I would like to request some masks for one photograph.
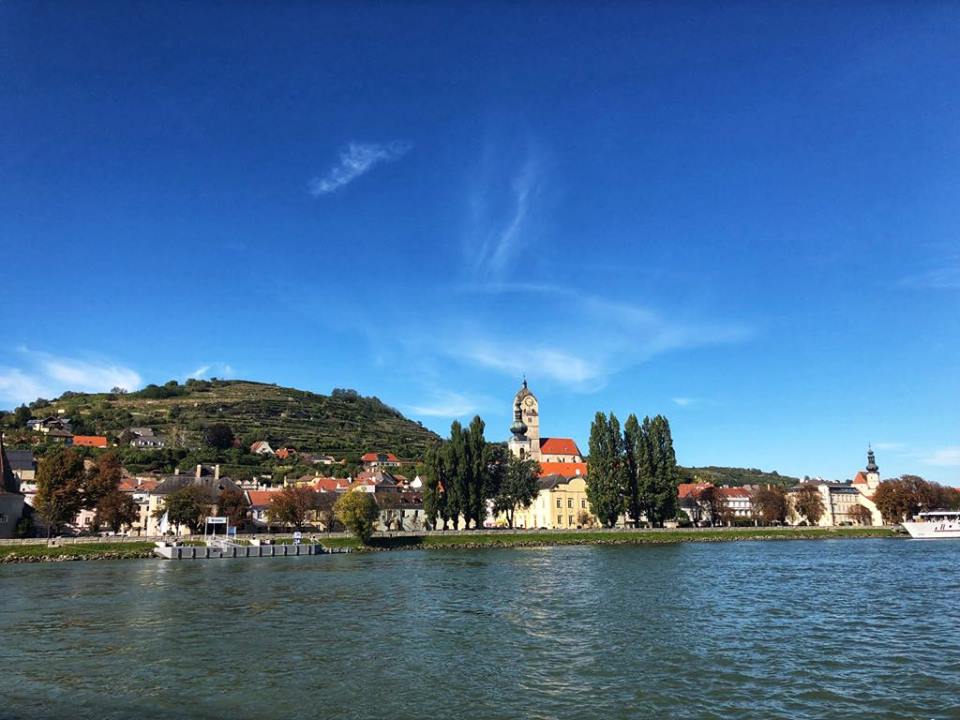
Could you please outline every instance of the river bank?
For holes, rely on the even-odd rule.
[[[410,550],[472,549],[577,545],[608,545],[694,543],[749,541],[817,540],[906,537],[890,528],[857,527],[853,528],[785,528],[718,528],[662,530],[611,530],[556,532],[530,532],[516,531],[440,533],[426,535],[405,535],[376,536],[365,546],[352,537],[326,537],[321,534],[312,539],[329,548],[349,548],[361,552]],[[0,546],[0,564],[155,558],[153,542],[95,542],[49,546],[42,544]],[[290,542],[290,538],[276,538],[274,542]]]

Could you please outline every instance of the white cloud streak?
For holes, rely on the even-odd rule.
[[[960,467],[960,446],[948,446],[937,450],[922,460],[923,463],[931,466],[942,467]]]
[[[0,400],[17,404],[34,400],[38,397],[54,397],[67,390],[82,392],[104,392],[116,387],[122,387],[128,390],[137,390],[142,384],[141,376],[134,370],[111,361],[91,360],[64,357],[18,348],[19,353],[23,360],[23,367],[0,367]]]
[[[411,405],[406,408],[411,414],[427,417],[437,417],[454,419],[461,418],[476,414],[485,407],[485,403],[477,401],[459,393],[449,392],[437,393],[435,398],[427,405]]]
[[[960,256],[946,258],[941,266],[924,272],[905,277],[900,280],[900,285],[907,287],[919,289],[947,290],[960,289]]]
[[[524,246],[529,244],[532,231],[529,221],[533,202],[541,186],[541,176],[540,163],[531,150],[526,160],[510,177],[508,189],[504,190],[506,184],[502,178],[483,178],[470,198],[472,216],[464,246],[471,272],[482,280],[500,277],[509,269],[510,263]]]
[[[235,371],[230,364],[222,362],[214,362],[201,365],[191,373],[186,376],[186,379],[200,379],[214,377],[226,379],[231,378],[235,375]]]
[[[341,150],[338,163],[332,166],[324,175],[313,178],[309,184],[309,192],[316,198],[333,192],[355,180],[368,172],[378,164],[392,162],[403,156],[411,149],[412,145],[406,142],[395,141],[385,144],[351,142]]]

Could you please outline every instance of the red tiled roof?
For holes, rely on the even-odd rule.
[[[104,448],[108,447],[108,439],[104,436],[89,436],[75,435],[73,438],[73,445],[78,446]]]
[[[750,492],[741,487],[722,487],[718,489],[722,496],[732,498],[747,498],[751,497]]]
[[[540,476],[545,477],[551,475],[560,475],[566,478],[570,478],[578,476],[586,476],[587,472],[587,464],[582,462],[578,463],[574,462],[540,462]]]
[[[852,480],[853,484],[862,484],[867,485],[867,480],[865,472],[859,471],[853,481]]]
[[[272,501],[273,497],[277,491],[273,490],[249,490],[247,493],[252,507],[264,507],[269,506]]]
[[[384,461],[391,462],[397,462],[398,460],[394,454],[390,453],[382,453],[370,452],[364,454],[361,458],[362,462],[368,463],[380,461],[381,455]]]
[[[341,489],[345,489],[349,483],[344,479],[318,477],[313,480],[311,484],[319,491],[328,492],[335,492]]]
[[[689,496],[696,496],[705,489],[712,485],[709,483],[680,483],[678,486],[678,498],[682,499]]]
[[[570,438],[540,438],[540,450],[542,455],[582,455],[574,440]]]

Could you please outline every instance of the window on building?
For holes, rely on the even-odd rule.
[[[581,509],[586,509],[586,501],[585,499],[581,499],[580,504]]]
[[[569,515],[568,518],[568,525],[572,527],[574,524],[574,517],[571,515]]]
[[[567,505],[568,509],[572,509],[573,507],[573,500],[572,498],[568,498],[568,502]]]
[[[562,523],[563,518],[562,514],[558,514],[557,519],[557,525],[561,527]]]
[[[4,524],[7,522],[7,518],[5,514],[4,513],[0,513],[0,524]]]
[[[558,509],[562,507],[562,502],[560,498],[557,498],[556,504]]]

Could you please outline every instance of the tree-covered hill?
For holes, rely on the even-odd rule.
[[[682,482],[707,482],[717,485],[739,486],[746,485],[764,485],[769,484],[787,487],[797,484],[799,479],[791,476],[781,475],[775,471],[767,472],[753,468],[741,468],[709,466],[705,467],[678,467]]]
[[[183,384],[149,385],[139,392],[92,394],[67,392],[56,400],[32,403],[30,408],[34,417],[60,414],[70,418],[74,434],[107,435],[113,440],[130,427],[149,427],[167,438],[170,445],[189,448],[202,446],[204,429],[221,423],[229,426],[242,448],[257,440],[268,440],[274,448],[291,446],[302,452],[307,451],[343,457],[370,451],[390,451],[402,458],[419,458],[438,437],[420,424],[410,420],[375,397],[365,397],[352,390],[335,389],[329,396],[275,385],[239,380],[190,380]]]

